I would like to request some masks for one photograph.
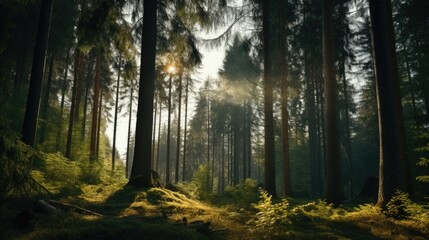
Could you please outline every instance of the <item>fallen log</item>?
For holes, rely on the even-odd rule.
[[[90,215],[100,217],[105,217],[105,216],[99,213],[86,209],[82,207],[67,203],[63,203],[58,201],[52,200],[48,200],[49,204],[61,209],[64,211],[71,211],[69,210],[76,212],[80,214],[86,215]]]
[[[43,212],[49,214],[53,214],[60,213],[61,211],[45,201],[46,200],[38,200],[36,203],[37,208]]]

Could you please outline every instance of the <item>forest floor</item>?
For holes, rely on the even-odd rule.
[[[114,187],[107,185],[87,185],[79,195],[59,198],[54,201],[44,201],[49,205],[61,210],[47,215],[27,202],[4,203],[0,208],[0,239],[157,239],[233,239],[337,239],[401,239],[418,240],[429,239],[429,216],[427,206],[419,208],[420,214],[400,221],[385,217],[375,206],[369,204],[334,208],[321,202],[297,202],[289,199],[286,216],[274,216],[271,223],[266,226],[261,226],[261,216],[270,216],[258,214],[256,209],[250,206],[241,207],[233,203],[223,204],[216,204],[200,201],[186,193],[181,193],[161,188],[155,188],[142,190],[124,186]],[[279,209],[274,208],[269,209],[275,213]]]

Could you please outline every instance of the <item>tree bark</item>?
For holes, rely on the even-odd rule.
[[[385,207],[394,194],[396,190],[401,190],[407,192],[412,193],[411,179],[408,162],[406,155],[406,151],[401,100],[399,86],[399,81],[393,27],[391,0],[370,0],[370,13],[372,28],[372,40],[374,56],[374,64],[376,79],[376,84],[379,122],[380,148],[380,156],[378,206]]]
[[[35,47],[29,89],[25,113],[22,130],[22,141],[26,144],[33,148],[35,147],[35,142],[40,104],[40,100],[43,77],[46,59],[46,55],[49,36],[50,24],[53,5],[53,0],[43,0],[41,6]]]
[[[115,167],[116,147],[116,142],[117,124],[119,99],[119,87],[120,81],[121,69],[122,55],[120,54],[119,58],[118,69],[118,73],[116,87],[115,109],[114,122],[113,138],[112,151],[112,163],[111,161],[112,166],[112,170],[113,172]]]
[[[54,54],[51,54],[51,57],[49,63],[49,68],[47,81],[46,86],[46,90],[43,98],[43,102],[41,104],[41,120],[42,118],[40,129],[40,143],[43,143],[46,139],[46,135],[47,119],[49,104],[50,95],[52,82],[52,78],[54,61]]]
[[[345,156],[347,160],[348,170],[348,179],[349,183],[350,199],[353,199],[353,171],[352,162],[351,135],[350,125],[349,106],[349,102],[347,82],[346,76],[345,65],[345,56],[342,56],[341,66],[340,66],[342,78],[342,87],[344,98],[344,131],[345,133],[343,138],[344,140],[344,145],[343,145]]]
[[[182,73],[180,73],[179,78],[179,97],[178,102],[179,100],[178,111],[178,118],[177,137],[176,158],[175,180],[175,183],[178,183],[179,179],[179,173],[180,155],[180,140],[181,142],[180,136],[181,130],[180,126],[181,122],[181,111],[182,93]]]
[[[77,45],[75,49],[74,76],[72,92],[71,104],[69,116],[68,132],[67,139],[65,157],[70,159],[71,157],[71,149],[72,143],[73,129],[76,105],[76,98],[78,89],[79,79],[79,65],[81,53]]]
[[[56,149],[56,151],[59,151],[61,146],[62,141],[61,134],[62,136],[63,123],[64,107],[65,99],[65,95],[68,77],[69,59],[69,50],[67,50],[66,62],[65,67],[63,79],[61,85],[61,92],[60,111],[60,119],[59,126],[57,134]]]
[[[155,164],[155,154],[156,138],[157,120],[158,106],[159,94],[155,93],[154,98],[155,98],[154,109],[153,129],[152,136],[152,148],[151,165],[154,166]]]
[[[290,196],[291,192],[290,173],[289,145],[289,129],[288,100],[287,90],[288,86],[287,83],[288,67],[286,51],[286,43],[287,45],[286,36],[286,18],[285,20],[286,10],[285,12],[286,5],[284,0],[280,0],[279,13],[280,18],[279,25],[279,44],[280,66],[281,90],[281,114],[282,136],[283,158],[283,182],[284,188],[283,192],[284,196]]]
[[[171,142],[171,106],[172,78],[172,74],[170,74],[169,79],[169,86],[168,84],[169,92],[168,101],[167,120],[167,149],[166,164],[165,183],[168,184],[170,183],[170,172],[171,174],[170,167],[170,160],[171,152],[170,154]]]
[[[99,104],[97,122],[96,140],[96,155],[98,160],[100,145],[100,139],[101,133],[100,135],[101,129],[101,120],[103,105],[103,97],[102,88],[100,88],[99,100]]]
[[[156,171],[159,172],[159,167],[160,157],[159,159],[160,153],[160,148],[161,136],[161,132],[162,114],[162,101],[159,101],[159,116],[158,127],[158,131],[157,152],[156,157],[157,155],[156,167]]]
[[[273,108],[273,85],[271,77],[272,77],[272,61],[271,57],[270,36],[270,5],[271,1],[267,0],[262,2],[263,20],[263,40],[264,62],[264,115],[265,119],[264,123],[265,139],[265,161],[264,165],[265,169],[265,188],[268,193],[276,198],[275,166],[274,145],[275,147],[274,138],[274,131]]]
[[[186,177],[186,159],[187,141],[187,124],[188,106],[188,102],[189,84],[189,75],[187,75],[186,83],[185,98],[185,114],[184,133],[184,141],[183,146],[184,144],[183,151],[183,163],[182,177],[182,181],[185,181]]]
[[[86,74],[85,83],[85,92],[83,110],[82,124],[81,135],[81,140],[82,142],[85,140],[86,130],[87,117],[88,105],[88,99],[90,83],[92,81],[91,77],[92,77],[93,66],[94,62],[93,63],[92,59],[88,58],[87,70]]]
[[[340,169],[341,171],[340,163],[339,150],[338,131],[337,127],[338,123],[337,118],[337,89],[334,68],[334,51],[333,28],[333,21],[332,17],[333,13],[333,4],[332,0],[324,0],[323,3],[322,19],[323,31],[323,48],[325,95],[326,142],[327,160],[327,180],[326,193],[327,203],[337,205],[341,204],[342,196],[341,178]]]
[[[90,160],[93,161],[97,159],[98,159],[96,148],[97,144],[97,140],[98,120],[99,103],[100,89],[100,58],[98,54],[97,53],[96,59],[95,70],[95,74],[93,90],[94,91],[93,100],[92,120],[91,127],[90,151]]]
[[[157,33],[157,0],[144,0],[144,7],[141,55],[140,77],[139,98],[137,114],[135,149],[134,158],[129,185],[145,187],[151,187],[151,147],[152,131],[154,90],[155,72],[155,64]]]
[[[133,95],[134,87],[133,83],[133,79],[131,79],[130,87],[131,85],[130,94],[129,113],[128,126],[127,145],[127,150],[126,163],[125,174],[128,179],[129,175],[129,161],[130,147],[131,129],[132,111]]]

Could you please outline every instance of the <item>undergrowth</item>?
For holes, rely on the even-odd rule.
[[[27,145],[21,142],[17,134],[0,121],[0,204],[4,202],[6,199],[17,198],[25,198],[30,199],[41,194],[46,193],[44,187],[34,180],[31,174],[31,168],[34,151]]]

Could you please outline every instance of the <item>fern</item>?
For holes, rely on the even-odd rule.
[[[429,164],[429,159],[422,157],[421,157],[417,163],[418,166],[428,166]]]
[[[429,183],[429,175],[424,175],[422,176],[418,176],[417,175],[416,180],[423,182]]]
[[[429,165],[429,159],[425,157],[420,157],[418,162],[415,164],[422,167],[428,167]],[[420,176],[417,176],[416,179],[418,181],[429,183],[429,175],[424,175]],[[429,152],[429,142],[426,146],[422,147],[416,149],[416,151],[421,152]]]
[[[46,189],[33,179],[31,173],[32,158],[35,152],[27,145],[20,141],[18,135],[8,127],[0,123],[0,203],[7,199],[23,197],[26,198],[30,198],[41,193],[46,193]]]
[[[252,206],[258,211],[256,214],[256,219],[254,222],[256,229],[261,232],[267,233],[266,237],[270,238],[269,235],[278,235],[286,229],[291,228],[291,222],[289,218],[288,218],[291,213],[288,200],[284,199],[277,203],[272,203],[272,196],[268,194],[265,190],[260,189],[260,201]]]

